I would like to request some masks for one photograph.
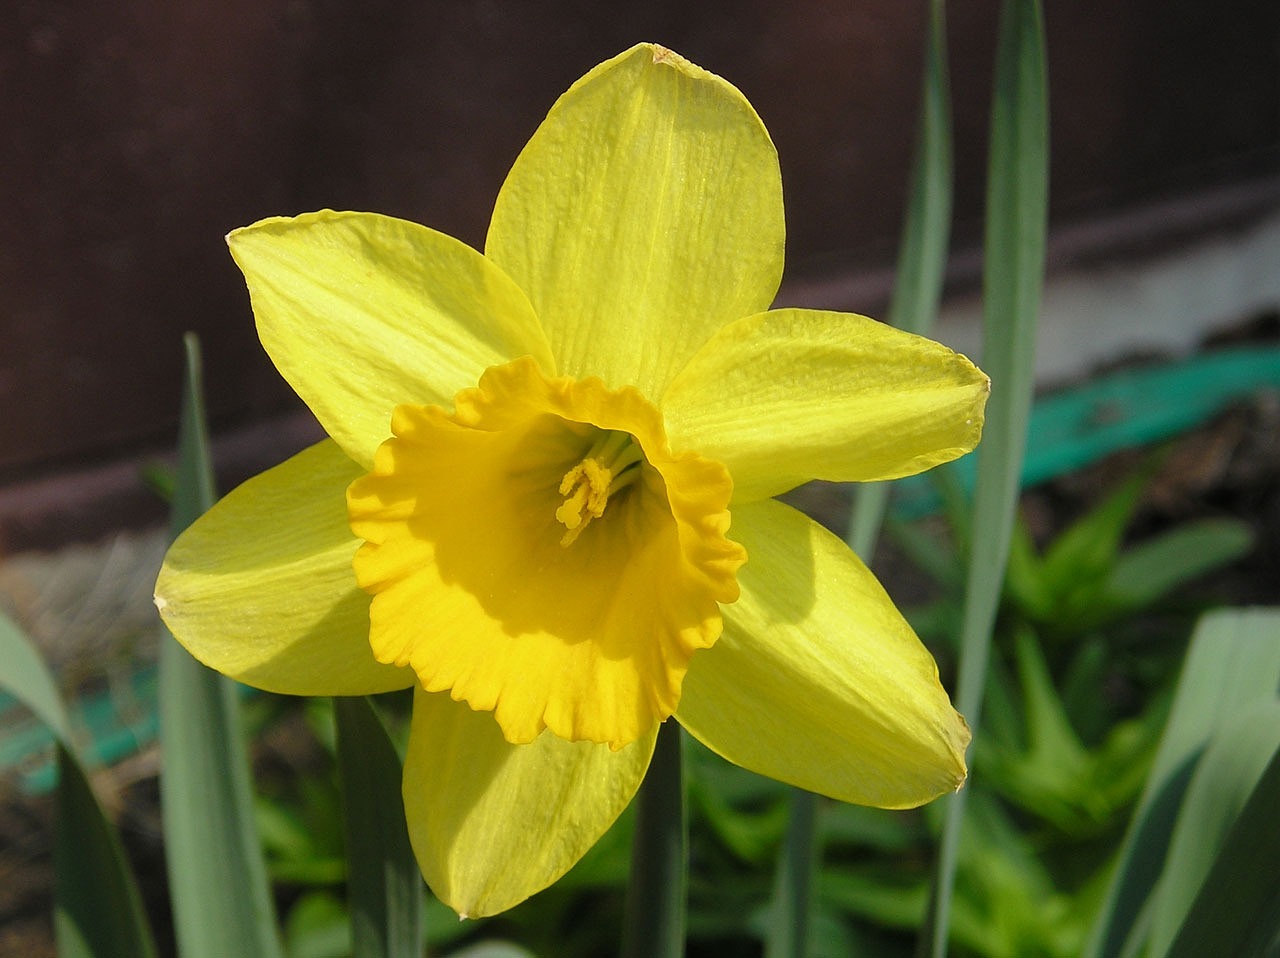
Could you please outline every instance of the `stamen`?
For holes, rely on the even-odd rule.
[[[610,496],[635,482],[641,472],[643,453],[630,433],[606,431],[600,435],[582,460],[565,474],[557,490],[566,499],[556,510],[556,519],[567,528],[559,543],[564,547],[571,545],[591,521],[602,516]]]

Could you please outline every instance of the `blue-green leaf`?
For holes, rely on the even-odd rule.
[[[955,702],[977,736],[993,626],[1007,563],[1025,450],[1033,386],[1035,341],[1041,303],[1047,227],[1048,173],[1048,108],[1043,23],[1039,0],[1005,0],[1002,7],[992,111],[984,261],[984,331],[982,364],[994,384],[986,411],[984,433],[979,449]],[[920,941],[920,952],[940,958],[946,954],[950,906],[966,792],[948,798],[933,897]]]
[[[1117,958],[1126,951],[1126,941],[1143,939],[1149,929],[1150,911],[1142,918],[1152,890],[1164,869],[1172,831],[1195,768],[1211,737],[1242,711],[1275,701],[1280,682],[1280,609],[1221,610],[1204,616],[1198,625],[1182,670],[1169,718],[1149,778],[1120,851],[1118,865],[1084,954],[1084,958]]]
[[[1274,755],[1280,750],[1280,699],[1241,710],[1218,728],[1200,759],[1190,783],[1172,835],[1166,865],[1151,901],[1149,955],[1158,956],[1167,952],[1235,822]],[[1250,876],[1256,881],[1265,881],[1266,867]],[[1276,810],[1280,812],[1280,792],[1275,792]],[[1268,867],[1273,876],[1280,867],[1274,863]],[[1277,823],[1273,820],[1267,827],[1274,831]]]
[[[56,890],[54,921],[59,958],[112,958],[123,955],[150,958],[156,951],[135,881],[116,832],[103,813],[80,763],[64,744],[57,747],[59,777],[55,800],[57,828],[54,847]]]
[[[194,660],[170,635],[161,646],[159,689],[160,736],[163,759],[161,791],[166,856],[177,941],[183,958],[222,958],[232,955],[278,958],[282,952],[254,816],[248,764],[240,721],[237,685]],[[190,334],[187,338],[187,375],[180,431],[178,470],[174,493],[172,527],[175,536],[213,503],[213,484],[203,410],[198,343]]]
[[[52,730],[63,742],[71,743],[71,732],[67,712],[59,694],[53,677],[36,648],[17,626],[0,611],[0,688],[10,692]]]
[[[114,828],[106,817],[73,750],[67,714],[53,677],[33,644],[12,621],[0,613],[0,687],[8,690],[57,734],[58,785],[55,799],[56,829],[54,841],[55,887],[54,929],[60,958],[109,958],[118,954],[151,958],[155,948],[135,880]]]
[[[1197,958],[1212,954],[1230,955],[1236,958],[1273,958],[1280,950],[1280,828],[1275,827],[1280,811],[1280,751],[1275,752],[1224,841],[1220,851],[1165,958]]]
[[[341,776],[348,869],[348,896],[352,917],[353,958],[398,958],[419,955],[422,949],[423,883],[409,841],[401,791],[402,763],[382,723],[367,698],[334,698],[338,768]]]

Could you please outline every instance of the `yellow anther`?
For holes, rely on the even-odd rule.
[[[559,486],[559,494],[567,498],[556,510],[556,519],[567,528],[559,543],[565,547],[571,545],[592,520],[603,516],[610,495],[631,484],[639,475],[643,455],[638,446],[627,433],[607,432],[602,434],[585,457],[565,474]]]

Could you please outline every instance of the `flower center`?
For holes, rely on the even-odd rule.
[[[530,357],[486,370],[476,387],[458,393],[452,414],[439,406],[399,405],[391,418],[392,437],[377,450],[372,471],[351,484],[347,504],[351,530],[363,542],[351,560],[357,583],[371,595],[369,639],[377,660],[413,668],[426,692],[443,692],[477,710],[491,711],[508,742],[529,743],[546,729],[565,740],[604,743],[620,749],[675,713],[691,656],[717,642],[722,630],[721,605],[738,599],[737,571],[746,559],[744,548],[727,538],[732,481],[724,465],[691,452],[671,452],[660,411],[633,388],[609,389],[598,379],[547,378]]]
[[[602,518],[610,496],[631,485],[640,476],[643,453],[630,434],[616,431],[603,431],[581,462],[565,473],[558,490],[564,501],[555,512],[556,519],[567,529],[560,540],[561,547],[569,547],[593,519]]]

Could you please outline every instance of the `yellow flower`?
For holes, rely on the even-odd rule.
[[[968,452],[978,440],[989,381],[964,356],[855,314],[769,308],[784,261],[782,196],[775,148],[751,106],[730,84],[660,47],[642,44],[593,69],[561,98],[520,155],[499,195],[483,255],[434,230],[379,215],[325,212],[267,220],[230,234],[231,253],[245,274],[263,347],[332,437],[234,490],[172,546],[157,584],[157,604],[174,635],[201,661],[248,684],[293,695],[351,695],[417,688],[403,787],[411,836],[424,875],[440,898],[466,916],[497,913],[558,879],[631,801],[648,765],[658,725],[671,716],[713,750],[743,767],[849,802],[912,807],[961,785],[968,731],[938,682],[936,665],[869,572],[840,540],[772,497],[808,480],[884,480],[919,471]]]

